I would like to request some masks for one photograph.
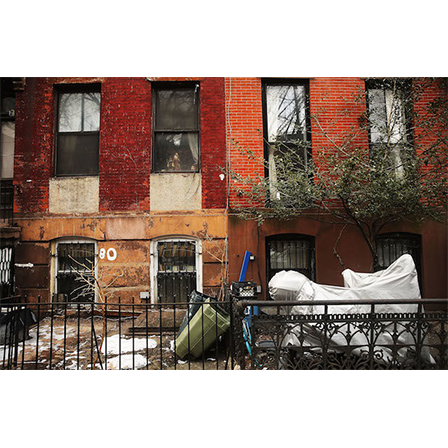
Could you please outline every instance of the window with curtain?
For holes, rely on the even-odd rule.
[[[58,98],[57,140],[56,151],[56,164],[55,175],[61,176],[99,175],[99,147],[100,125],[100,110],[101,96],[99,91],[67,92],[60,91]]]
[[[153,88],[153,167],[153,172],[199,172],[199,84],[177,85],[160,85]]]

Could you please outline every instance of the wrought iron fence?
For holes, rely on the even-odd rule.
[[[241,317],[243,312],[258,307],[260,311],[257,316],[249,314],[246,318],[251,324],[245,338],[250,357],[239,356],[238,360],[243,368],[247,367],[255,369],[374,369],[448,369],[448,315],[446,311],[429,311],[430,308],[446,309],[447,301],[443,299],[425,299],[417,302],[403,300],[375,301],[360,302],[356,305],[364,305],[365,312],[357,314],[344,314],[332,312],[332,306],[352,306],[353,302],[344,301],[300,302],[276,302],[242,301],[234,308]]]
[[[83,370],[87,369],[112,370],[142,369],[153,370],[217,370],[234,368],[232,336],[228,329],[231,325],[231,303],[205,300],[201,302],[152,304],[144,303],[122,303],[120,299],[115,303],[71,302],[42,302],[39,297],[37,302],[31,303],[24,299],[0,303],[0,369],[67,370]]]
[[[345,302],[287,302],[236,300],[217,301],[195,292],[197,301],[154,304],[116,301],[103,303],[79,302],[30,302],[25,298],[16,298],[0,303],[0,369],[106,369],[189,370],[244,369],[448,369],[448,316],[446,311],[430,311],[431,306],[435,309],[443,309],[447,302],[441,299],[414,301],[360,302],[364,312],[357,314],[334,313],[332,306],[353,303]],[[384,304],[396,307],[394,312],[384,312]],[[414,306],[411,312],[404,305]]]

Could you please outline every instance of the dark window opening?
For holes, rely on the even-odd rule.
[[[284,270],[293,270],[301,273],[311,280],[315,282],[315,246],[314,237],[294,235],[283,235],[271,237],[267,239],[267,281],[268,283],[275,274]]]
[[[57,261],[56,278],[57,284],[56,293],[60,299],[63,294],[63,299],[72,302],[95,301],[95,294],[94,279],[93,275],[95,267],[95,243],[84,243],[68,242],[66,243],[58,243],[57,248]]]
[[[377,237],[376,242],[376,248],[380,270],[385,269],[388,267],[401,256],[405,254],[410,254],[414,261],[418,275],[419,282],[421,287],[422,283],[421,268],[421,236],[419,235],[404,233],[389,233]]]
[[[199,84],[195,85],[156,86],[153,91],[153,106],[154,110],[153,129],[153,172],[199,172],[199,166]]]
[[[0,180],[0,223],[11,225],[13,221],[13,211],[14,191],[13,180]]]
[[[63,176],[98,175],[99,171],[99,148],[100,116],[101,96],[99,92],[63,92],[59,94],[56,151],[56,175]]]
[[[188,302],[190,293],[197,288],[196,251],[196,244],[191,241],[165,241],[157,243],[157,257],[158,261],[157,272],[157,290],[158,302],[165,303],[184,302]]]

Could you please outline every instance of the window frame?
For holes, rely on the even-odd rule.
[[[151,173],[158,174],[170,174],[181,173],[185,174],[196,173],[201,173],[201,87],[199,81],[189,81],[183,82],[173,81],[169,82],[165,81],[163,82],[153,82],[151,85],[151,108],[152,106],[151,118]],[[198,156],[197,169],[193,171],[191,170],[168,171],[156,170],[156,133],[197,133],[198,149]],[[157,91],[160,90],[186,90],[193,89],[197,106],[196,108],[197,129],[156,129],[157,109]]]
[[[304,154],[305,158],[305,165],[313,158],[311,125],[310,108],[309,79],[279,78],[264,78],[261,80],[262,84],[262,109],[263,131],[264,160],[269,163],[269,140],[268,129],[267,86],[281,86],[296,85],[304,87],[305,97],[305,113],[306,135],[306,142],[309,142],[309,147]],[[269,179],[269,167],[265,165],[265,177]]]
[[[74,237],[72,238],[68,237],[66,238],[60,238],[54,241],[54,272],[53,276],[54,280],[54,288],[53,301],[58,301],[58,285],[59,263],[59,259],[58,248],[60,244],[94,244],[94,272],[96,277],[98,277],[98,245],[96,240],[87,238],[78,238]],[[93,290],[94,297],[92,303],[97,303],[98,299],[98,287],[95,281],[94,292]],[[74,301],[73,304],[77,304],[79,302]]]
[[[311,278],[307,277],[314,282],[316,281],[316,239],[314,236],[303,234],[277,234],[265,237],[266,266],[266,284],[268,285],[271,278],[270,275],[272,270],[270,256],[271,242],[276,241],[307,241],[310,245],[310,264],[309,269]],[[267,292],[269,289],[267,286]]]
[[[382,90],[385,92],[392,89],[387,84],[390,79],[388,78],[376,78],[374,79],[369,79],[365,80],[365,90],[366,110],[368,118],[368,134],[369,156],[372,160],[377,147],[378,148],[385,142],[372,142],[372,127],[370,121],[370,113],[369,90]],[[402,105],[402,112],[404,115],[405,131],[406,141],[397,143],[395,143],[400,149],[407,148],[414,148],[414,142],[412,129],[413,117],[413,107],[410,109]],[[401,90],[403,97],[410,96],[412,88],[412,81],[408,78],[400,79],[399,90]],[[393,172],[398,173],[400,172],[396,167]],[[387,116],[387,109],[386,111],[386,118]]]
[[[196,291],[203,293],[203,277],[202,254],[202,240],[187,236],[180,236],[176,235],[174,236],[166,236],[157,238],[151,241],[150,246],[150,289],[151,303],[157,304],[158,303],[164,303],[158,301],[157,280],[157,276],[159,272],[158,267],[158,244],[168,242],[188,242],[196,244],[195,245]]]
[[[93,83],[91,84],[80,84],[58,85],[54,85],[55,93],[55,104],[54,135],[53,144],[54,148],[53,153],[53,176],[57,178],[68,177],[99,177],[100,167],[101,128],[102,104],[101,83]],[[62,174],[58,173],[59,141],[59,134],[68,135],[98,135],[98,146],[97,150],[98,154],[98,163],[97,172],[93,174]],[[59,132],[59,122],[60,102],[63,94],[76,94],[79,93],[100,93],[99,127],[98,131],[63,132]]]

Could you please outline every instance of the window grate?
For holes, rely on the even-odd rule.
[[[83,301],[94,301],[95,295],[93,277],[92,272],[94,268],[95,256],[95,245],[92,243],[59,243],[57,247],[57,294],[66,296],[68,301],[74,302]]]
[[[284,270],[293,270],[301,273],[314,281],[315,279],[315,269],[314,240],[310,237],[273,237],[268,239],[267,243],[268,281],[277,273]]]

